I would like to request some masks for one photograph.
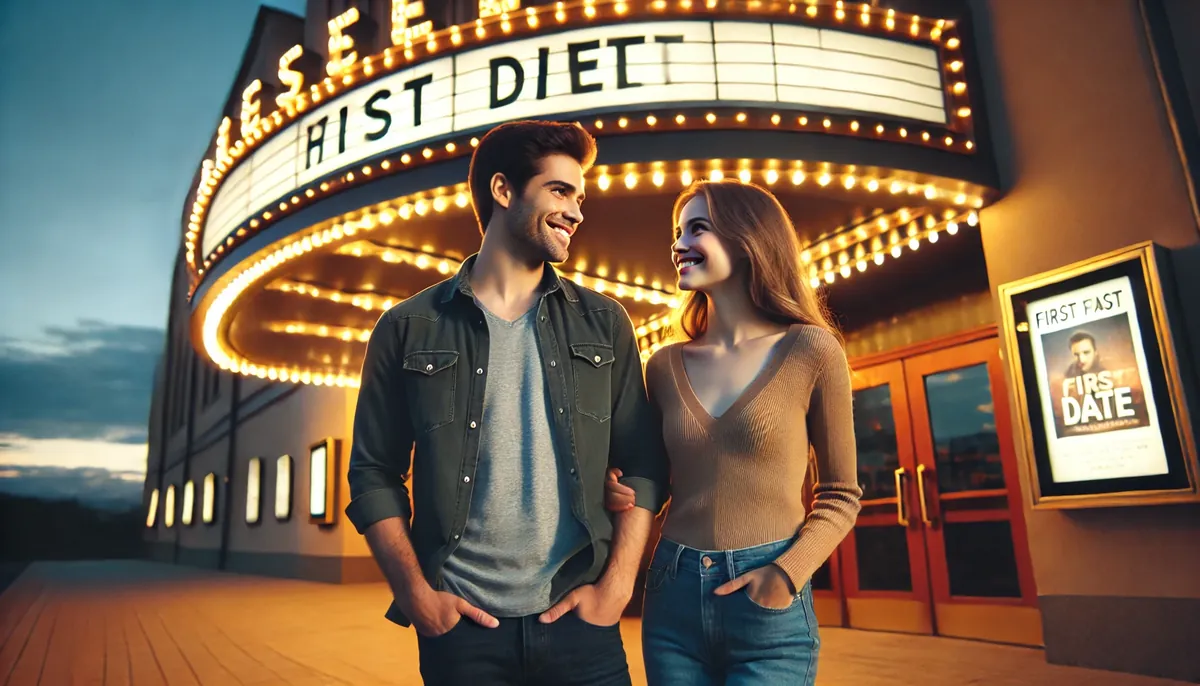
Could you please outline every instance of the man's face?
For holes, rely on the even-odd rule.
[[[1071,351],[1074,358],[1083,372],[1087,372],[1091,370],[1095,362],[1096,353],[1093,342],[1087,339],[1083,339],[1071,345]]]
[[[571,238],[583,220],[581,206],[585,198],[583,171],[578,162],[566,155],[554,154],[541,159],[540,172],[530,179],[523,192],[511,201],[508,211],[507,228],[519,250],[533,260],[556,263],[568,260]]]

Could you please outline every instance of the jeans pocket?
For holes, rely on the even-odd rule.
[[[803,593],[798,593],[793,596],[788,606],[781,608],[766,607],[757,602],[750,596],[748,587],[743,587],[740,592],[748,603],[755,608],[760,611],[768,613],[781,614],[790,612],[796,609],[799,604],[803,602],[802,597]]]
[[[652,566],[647,569],[644,589],[646,594],[650,594],[660,591],[664,586],[669,576],[665,566],[656,568]]]

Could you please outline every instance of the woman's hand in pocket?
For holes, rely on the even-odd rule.
[[[633,508],[635,503],[635,493],[633,489],[618,482],[622,474],[621,470],[616,468],[609,468],[605,484],[605,506],[607,510],[614,512],[622,512]]]
[[[792,587],[790,579],[780,567],[772,563],[746,573],[722,585],[715,590],[716,595],[728,595],[744,588],[751,600],[762,607],[770,609],[787,609],[793,601],[796,592]]]

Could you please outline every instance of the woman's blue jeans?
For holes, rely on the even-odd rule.
[[[643,618],[643,652],[649,685],[719,686],[781,685],[812,686],[815,682],[820,641],[810,582],[806,582],[786,609],[768,609],[755,603],[744,588],[723,597],[713,592],[729,580],[770,563],[793,543],[792,539],[736,550],[702,552],[663,538],[657,546],[647,573]]]

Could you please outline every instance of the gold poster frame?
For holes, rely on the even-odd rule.
[[[1167,249],[1147,241],[1022,279],[1002,284],[998,288],[1005,345],[1005,365],[1015,407],[1013,422],[1017,443],[1022,449],[1021,459],[1028,471],[1028,482],[1033,509],[1071,509],[1155,505],[1200,502],[1196,439],[1192,429],[1192,409],[1195,405],[1195,389],[1185,381],[1192,364],[1178,355],[1178,342],[1172,332],[1174,326],[1183,328],[1176,305]],[[1143,342],[1148,354],[1150,343],[1156,344],[1160,364],[1147,363],[1151,366],[1146,392],[1166,392],[1155,399],[1170,409],[1173,427],[1159,425],[1165,449],[1176,456],[1176,480],[1186,475],[1186,485],[1163,488],[1118,488],[1105,491],[1102,484],[1135,479],[1096,480],[1088,483],[1100,485],[1095,492],[1064,495],[1044,492],[1043,479],[1048,477],[1042,464],[1049,461],[1037,452],[1038,439],[1043,433],[1041,416],[1032,416],[1029,393],[1038,393],[1036,378],[1023,362],[1023,355],[1029,351],[1021,337],[1028,329],[1019,330],[1017,300],[1037,301],[1040,297],[1031,295],[1074,281],[1082,281],[1102,270],[1130,266],[1137,262],[1141,280],[1134,279],[1134,286],[1144,288],[1145,297],[1134,303],[1136,309],[1149,311],[1150,321],[1140,321]],[[1153,386],[1160,374],[1165,381],[1160,389]],[[1148,335],[1149,324],[1153,326],[1153,336]]]
[[[311,509],[311,497],[313,485],[309,484],[310,503],[309,512],[309,518],[311,523],[323,526],[331,525],[337,522],[337,508],[338,472],[340,461],[340,440],[331,437],[327,437],[310,445],[308,451],[310,480],[312,472],[312,455],[317,449],[322,447],[326,449],[324,501],[325,509],[323,515],[313,516]]]

